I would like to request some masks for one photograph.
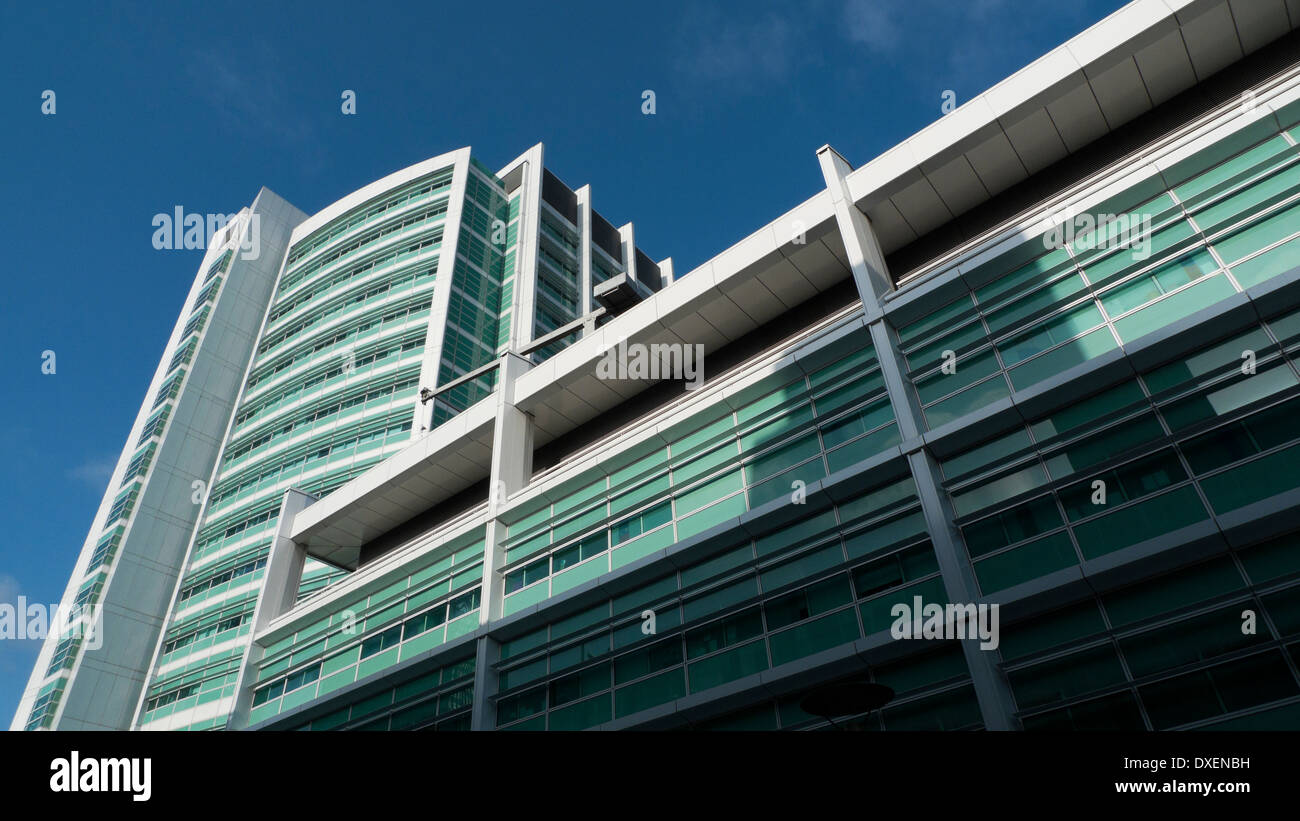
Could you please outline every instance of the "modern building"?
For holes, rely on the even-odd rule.
[[[817,152],[825,189],[696,269],[678,276],[591,209],[591,188],[571,190],[545,168],[540,145],[494,175],[460,149],[380,180],[307,219],[274,201],[287,235],[259,327],[228,343],[203,330],[196,350],[220,343],[246,371],[223,388],[198,453],[178,453],[196,434],[176,425],[190,389],[182,385],[139,499],[168,465],[183,478],[210,465],[210,492],[186,520],[161,501],[126,520],[115,557],[93,561],[133,457],[125,454],[67,593],[73,598],[104,564],[104,648],[59,658],[56,638],[43,651],[14,727],[126,726],[142,729],[800,729],[828,726],[800,704],[830,682],[872,680],[894,691],[883,709],[834,719],[873,729],[1300,729],[1300,429],[1289,423],[1300,403],[1300,9],[1296,0],[1137,0],[859,169],[828,146]],[[897,629],[924,604],[984,610],[996,631],[907,637]],[[114,605],[144,610],[122,660],[109,653]],[[172,568],[137,583],[133,555]],[[156,520],[175,526],[165,537],[133,538]],[[677,365],[648,372],[627,365],[638,356]],[[180,321],[164,363],[186,339]],[[99,690],[122,694],[97,712]]]

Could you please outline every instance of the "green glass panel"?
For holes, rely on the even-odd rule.
[[[745,467],[746,481],[752,485],[820,453],[820,447],[815,433],[809,433],[764,454],[754,459]]]
[[[1028,668],[1009,672],[1008,677],[1017,702],[1022,710],[1061,701],[1126,681],[1119,659],[1109,644]]]
[[[1300,486],[1300,446],[1294,446],[1200,480],[1200,484],[1216,513],[1222,514]]]
[[[914,597],[920,596],[924,604],[947,604],[947,598],[942,579],[936,578],[895,590],[861,604],[860,609],[864,631],[867,637],[881,631],[889,630],[896,618],[891,611],[896,604],[906,604],[910,609],[914,602]]]
[[[1168,253],[1191,244],[1196,236],[1187,220],[1181,220],[1173,224],[1154,232],[1141,247],[1122,249],[1096,260],[1089,261],[1085,266],[1085,273],[1094,287],[1099,287],[1132,271],[1147,265]]]
[[[1186,203],[1193,201],[1199,195],[1230,181],[1235,177],[1277,158],[1286,152],[1289,147],[1285,139],[1279,135],[1272,138],[1237,156],[1225,161],[1174,189],[1175,193],[1181,202]]]
[[[857,640],[860,636],[855,611],[850,607],[800,626],[771,635],[770,640],[773,666],[777,666],[834,647]]]
[[[759,537],[755,540],[756,552],[759,557],[770,556],[801,544],[824,538],[837,529],[837,522],[834,510],[828,510],[786,526]]]
[[[1242,578],[1230,558],[1220,558],[1109,594],[1102,597],[1108,615],[1113,626],[1119,628],[1230,592],[1240,590],[1243,586]]]
[[[1032,443],[1024,427],[1018,427],[1010,433],[992,440],[941,462],[940,466],[945,476],[952,479],[988,466],[1029,448]]]
[[[986,518],[961,527],[963,538],[972,557],[977,557],[1042,533],[1060,526],[1063,521],[1054,499],[1050,495],[1036,498]]]
[[[683,540],[737,517],[747,511],[745,496],[741,493],[723,500],[711,506],[678,520],[676,527],[678,540]]]
[[[894,420],[893,409],[887,397],[867,407],[835,421],[822,429],[821,433],[824,446],[827,450]]]
[[[1207,250],[1199,249],[1166,263],[1127,282],[1105,291],[1099,299],[1109,316],[1115,317],[1156,299],[1178,287],[1197,280],[1216,270],[1218,266]]]
[[[824,417],[835,413],[844,408],[860,403],[866,398],[873,395],[883,393],[885,388],[882,374],[877,370],[857,376],[815,398],[814,403],[817,416]]]
[[[669,476],[665,474],[657,478],[619,496],[612,498],[610,502],[609,517],[617,517],[644,504],[666,493],[670,486]],[[564,538],[557,527],[555,537],[557,541]]]
[[[982,717],[973,687],[968,686],[930,696],[898,707],[886,708],[882,714],[885,729],[891,731],[950,731],[962,729],[974,729],[983,727]]]
[[[1018,290],[1023,286],[1039,282],[1062,268],[1072,265],[1072,259],[1066,248],[1058,248],[976,290],[975,295],[979,303],[988,304],[1000,296],[1014,290]]]
[[[803,376],[792,370],[783,370],[766,379],[775,380],[793,380],[778,389],[739,408],[736,413],[738,421],[742,426],[751,421],[769,415],[772,411],[789,405],[805,398],[808,390]]]
[[[739,581],[713,590],[697,597],[687,600],[684,604],[684,614],[688,623],[714,614],[757,595],[759,591],[756,577],[750,576]]]
[[[1074,402],[1068,407],[1031,423],[1029,427],[1036,440],[1042,442],[1092,423],[1120,410],[1145,402],[1145,395],[1136,381],[1129,381],[1082,400]]]
[[[621,656],[614,661],[614,681],[617,686],[663,669],[680,664],[683,660],[682,641],[675,637],[654,644],[640,650]]]
[[[682,436],[671,444],[670,451],[675,460],[683,454],[689,454],[697,448],[714,442],[731,432],[734,426],[731,409],[724,406],[716,406],[699,412],[699,415],[705,416],[720,413],[725,414],[716,420],[688,434]]]
[[[1130,342],[1146,334],[1164,327],[1230,296],[1237,292],[1225,275],[1214,275],[1114,322],[1116,330],[1125,342]]]
[[[766,423],[741,436],[740,443],[742,453],[749,454],[788,435],[793,432],[804,428],[813,420],[813,412],[811,402],[806,403],[783,413]]]
[[[923,411],[930,428],[934,428],[955,420],[967,414],[993,403],[1010,395],[1005,378],[999,375],[978,384],[954,396],[931,405]]]
[[[753,558],[753,550],[747,538],[744,544],[735,549],[725,551],[705,560],[691,565],[681,571],[680,581],[683,588],[690,587],[722,575],[745,564]]]
[[[1097,606],[1092,600],[1044,615],[1040,615],[1004,628],[1000,648],[1003,659],[1009,662],[1040,652],[1057,649],[1083,639],[1090,638],[1105,632],[1106,626]]]
[[[563,731],[580,730],[609,721],[611,717],[610,694],[606,693],[584,701],[558,709],[551,710],[549,714],[548,729],[552,731]]]
[[[1080,334],[1100,324],[1103,320],[1101,313],[1093,303],[1089,302],[1033,328],[1028,332],[998,344],[1003,362],[1008,367]]]
[[[969,677],[969,671],[962,651],[957,642],[943,642],[945,648],[900,661],[877,665],[874,670],[874,680],[893,689],[897,695],[903,695],[946,680]]]
[[[748,489],[749,509],[756,508],[770,501],[783,498],[790,500],[798,487],[797,482],[802,482],[804,487],[826,477],[826,469],[821,458],[817,458],[812,460],[752,486]]]
[[[839,380],[848,373],[860,373],[869,369],[877,362],[868,331],[862,330],[843,338],[832,345],[831,350],[854,345],[864,345],[834,362],[807,375],[812,390],[816,391]]]
[[[994,479],[980,479],[968,487],[952,494],[953,507],[958,516],[966,516],[995,505],[1015,496],[1032,491],[1046,483],[1047,477],[1042,465],[1036,460],[1017,470]]]
[[[714,502],[739,490],[743,487],[743,477],[741,471],[733,471],[710,480],[688,491],[674,496],[675,502],[675,508],[679,516],[696,510]]]
[[[977,318],[954,332],[947,334],[935,341],[907,353],[905,357],[908,368],[915,371],[931,368],[938,365],[945,351],[951,350],[955,352],[986,339],[988,334],[983,323]]]
[[[736,462],[739,458],[739,451],[736,441],[729,441],[680,465],[675,465],[672,472],[672,484],[678,486],[688,483],[711,473],[729,464]]]
[[[1083,292],[1088,285],[1080,274],[1071,274],[989,314],[986,319],[990,334],[996,336],[1009,331],[1016,325],[1032,315],[1046,311],[1053,306],[1067,302]]]
[[[1259,370],[1255,373],[1239,377],[1217,389],[1180,400],[1163,407],[1162,412],[1171,429],[1176,431],[1194,424],[1228,414],[1250,404],[1295,386],[1298,382],[1292,370],[1283,362]]]
[[[941,327],[950,328],[957,324],[957,319],[965,314],[974,312],[974,305],[970,294],[965,294],[958,299],[933,311],[927,311],[924,317],[898,329],[898,335],[901,342],[906,344],[927,334]]]
[[[914,381],[921,403],[928,403],[954,392],[998,371],[999,365],[991,348],[956,358],[953,372],[947,373],[940,370]]]
[[[1250,579],[1258,584],[1300,571],[1300,533],[1292,533],[1246,549],[1238,553]]]
[[[1208,518],[1200,499],[1193,487],[1184,487],[1076,526],[1074,532],[1084,557],[1091,559],[1157,537]]]
[[[1294,678],[1279,652],[1271,651],[1162,681],[1139,688],[1139,693],[1154,728],[1164,730],[1183,724],[1244,709],[1295,695],[1298,689]]]
[[[780,564],[772,568],[764,570],[760,573],[761,585],[766,592],[798,581],[820,572],[837,566],[845,561],[844,550],[837,540],[827,546],[804,554],[795,559]]]
[[[1143,677],[1185,665],[1207,660],[1271,640],[1265,633],[1243,633],[1241,606],[1234,606],[1192,618],[1120,640],[1120,646],[1133,677]]]
[[[1068,533],[1058,533],[1028,543],[1009,551],[981,560],[974,565],[981,589],[987,595],[1077,564],[1078,559]]]
[[[619,689],[615,693],[615,717],[619,718],[684,697],[686,693],[684,671],[680,669],[675,669]]]
[[[718,654],[693,663],[689,665],[690,692],[695,693],[768,669],[767,649],[764,642],[760,640]]]
[[[1084,441],[1070,445],[1045,458],[1049,473],[1055,478],[1063,478],[1101,462],[1118,456],[1131,449],[1164,436],[1164,431],[1153,413],[1146,413],[1114,425]]]
[[[838,507],[841,525],[846,529],[861,520],[872,517],[889,508],[898,506],[902,502],[915,498],[916,486],[910,475],[839,503]]]
[[[1240,285],[1245,289],[1274,277],[1300,267],[1300,238],[1296,238],[1248,260],[1231,265],[1232,273]]]
[[[1206,232],[1228,225],[1294,192],[1300,185],[1300,165],[1293,165],[1287,168],[1278,170],[1256,182],[1243,190],[1192,214],[1198,225]]]
[[[1142,377],[1154,394],[1160,394],[1178,387],[1185,386],[1199,378],[1238,367],[1243,363],[1242,352],[1249,349],[1261,355],[1272,346],[1271,340],[1260,328],[1253,329],[1144,373]]]
[[[848,468],[872,457],[885,450],[898,444],[902,440],[896,424],[891,424],[886,427],[829,451],[825,456],[831,474]]]
[[[607,555],[601,555],[576,566],[567,569],[552,576],[551,585],[551,595],[556,595],[597,577],[609,571],[609,559]]]
[[[1287,207],[1250,226],[1237,231],[1223,239],[1216,240],[1213,246],[1230,266],[1235,262],[1248,255],[1289,237],[1297,231],[1300,224],[1300,202]]]
[[[1130,693],[1125,692],[1076,704],[1057,710],[1022,718],[1022,726],[1027,731],[1041,731],[1056,732],[1084,730],[1089,731],[1143,731],[1147,728],[1138,708],[1136,698]]]
[[[675,543],[674,528],[670,526],[659,529],[625,543],[614,550],[612,554],[612,568],[617,569],[629,563]]]

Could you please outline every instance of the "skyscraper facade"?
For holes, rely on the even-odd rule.
[[[108,617],[118,585],[150,618],[119,685],[130,710],[96,715],[89,689],[120,626],[104,621],[104,649],[64,654],[49,640],[14,726],[113,726],[146,729],[426,729],[819,728],[805,697],[833,682],[873,680],[894,693],[882,708],[830,717],[878,730],[1300,728],[1300,434],[1290,422],[1300,390],[1300,5],[1282,0],[1136,1],[859,169],[827,145],[817,153],[824,189],[681,277],[593,210],[591,188],[571,189],[545,167],[539,145],[493,175],[462,149],[381,179],[310,218],[285,209],[278,263],[224,407],[178,482],[209,465],[210,488],[167,543],[172,576],[135,582],[127,551],[93,561],[119,498],[107,496],[68,593],[75,598],[102,564]],[[171,458],[142,469],[147,491]],[[185,320],[168,348],[185,349]],[[199,277],[224,258],[214,247]]]

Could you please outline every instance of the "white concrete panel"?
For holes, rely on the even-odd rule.
[[[906,221],[896,206],[891,201],[887,200],[864,210],[871,223],[882,248],[887,252],[903,246],[916,239],[918,235]]]
[[[1109,126],[1113,129],[1133,119],[1151,109],[1152,105],[1136,63],[1132,58],[1127,58],[1111,68],[1096,74],[1089,74],[1094,95]]]
[[[951,215],[943,202],[927,179],[921,179],[904,190],[897,193],[891,199],[913,230],[922,235],[950,219]]]
[[[838,235],[833,235],[824,240],[812,241],[803,246],[787,247],[785,251],[787,257],[806,279],[822,292],[850,275],[850,271],[844,258],[842,244],[838,239]],[[835,254],[838,248],[840,255]]]
[[[1048,112],[1067,146],[1068,151],[1074,152],[1108,132],[1108,126],[1094,97],[1091,88],[1081,74],[1078,84],[1065,94],[1047,106]]]
[[[1230,8],[1244,53],[1249,54],[1261,48],[1291,29],[1286,7],[1282,0],[1230,0]]]
[[[1180,31],[1175,30],[1152,45],[1140,49],[1135,55],[1135,59],[1153,105],[1159,105],[1194,84],[1197,79]]]
[[[1067,47],[1055,49],[996,85],[984,94],[997,118],[1002,118],[1014,110],[1023,110],[1044,105],[1047,99],[1054,95],[1057,88],[1070,82],[1070,78],[1080,70],[1080,64]]]
[[[973,169],[966,155],[960,155],[934,171],[927,171],[927,175],[935,189],[951,213],[958,216],[988,198],[989,193],[979,177]]]
[[[996,135],[966,153],[974,170],[978,175],[983,185],[991,194],[995,194],[1026,178],[1028,174],[1006,135],[1000,131]]]
[[[816,295],[817,290],[788,259],[782,258],[779,262],[759,274],[758,279],[786,308],[791,308]]]
[[[1243,55],[1236,33],[1235,25],[1228,5],[1225,1],[1183,24],[1182,33],[1198,80],[1204,80],[1236,60],[1240,59]]]

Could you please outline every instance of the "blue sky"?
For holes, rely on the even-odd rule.
[[[497,169],[538,141],[546,143],[547,165],[572,187],[592,184],[595,207],[617,225],[634,220],[639,245],[657,260],[672,255],[678,273],[690,270],[823,187],[814,151],[827,142],[859,166],[938,118],[945,89],[964,102],[1121,6],[1120,0],[1049,3],[1008,0],[809,0],[801,3],[648,2],[635,12],[628,3],[369,3],[36,4],[0,9],[0,155],[3,159],[0,349],[8,390],[0,408],[0,456],[9,467],[0,500],[0,602],[58,601],[203,252],[154,250],[151,241],[155,213],[235,213],[265,185],[309,213],[392,171],[465,144],[488,166]],[[0,641],[0,717],[6,727],[36,655],[36,642]],[[344,89],[357,92],[356,116],[340,113]],[[642,114],[642,91],[656,92],[656,114]],[[56,353],[57,373],[40,373],[44,350]],[[45,89],[56,93],[54,115],[40,112]]]

